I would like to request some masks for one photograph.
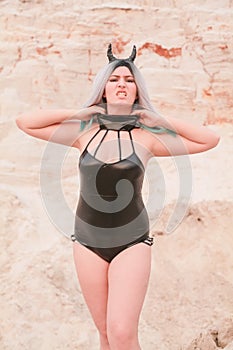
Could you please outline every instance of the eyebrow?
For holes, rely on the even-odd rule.
[[[124,75],[124,77],[128,78],[129,77],[133,77],[134,79],[134,76],[132,75]],[[112,74],[110,77],[114,76],[115,77],[122,77],[119,75]]]

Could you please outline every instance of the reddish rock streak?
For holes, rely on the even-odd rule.
[[[173,58],[171,57],[181,56],[182,52],[182,49],[180,48],[173,48],[169,49],[165,48],[160,45],[146,42],[145,44],[138,49],[138,55],[141,55],[143,50],[147,49],[155,53],[168,59]]]

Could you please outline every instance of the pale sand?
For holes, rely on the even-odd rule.
[[[194,188],[191,202],[185,218],[172,235],[161,235],[174,202],[172,193],[168,198],[166,206],[153,232],[155,236],[151,279],[140,322],[140,337],[143,350],[195,350],[233,349],[233,253],[233,237],[232,233],[233,221],[232,188],[231,184],[232,172],[232,127],[225,125],[217,128],[223,138],[219,146],[214,150],[192,158]],[[72,244],[66,237],[59,233],[50,221],[42,205],[39,184],[39,163],[45,146],[43,142],[31,139],[15,130],[15,126],[11,125],[1,143],[3,147],[0,154],[3,158],[1,180],[1,246],[0,263],[1,277],[0,324],[0,350],[73,350],[77,349],[90,350],[98,349],[98,336],[82,296],[76,276],[72,258]],[[64,173],[65,190],[71,206],[77,201],[76,166],[67,160],[67,168]],[[174,173],[169,164],[164,163],[170,177]],[[19,153],[15,152],[14,143],[20,143]],[[71,153],[71,160],[75,156]]]

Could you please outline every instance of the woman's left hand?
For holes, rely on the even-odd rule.
[[[136,109],[130,114],[139,116],[139,122],[140,122],[146,126],[151,127],[162,126],[162,118],[158,116],[155,112],[144,109]]]

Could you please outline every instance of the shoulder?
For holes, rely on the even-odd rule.
[[[155,139],[154,135],[150,132],[147,131],[140,128],[133,129],[133,134],[132,134],[134,142],[138,143],[146,149],[147,149],[148,153],[152,153],[152,152],[154,145]]]
[[[91,127],[83,129],[84,130],[80,131],[78,139],[76,144],[76,148],[79,148],[77,149],[82,150],[87,144],[94,135],[98,130],[98,126],[95,122]]]
[[[158,156],[167,156],[172,154],[171,149],[174,145],[174,136],[169,133],[152,133],[151,131],[143,129],[135,129],[134,132],[134,141],[138,142],[139,143],[145,148],[146,148],[151,157]]]

